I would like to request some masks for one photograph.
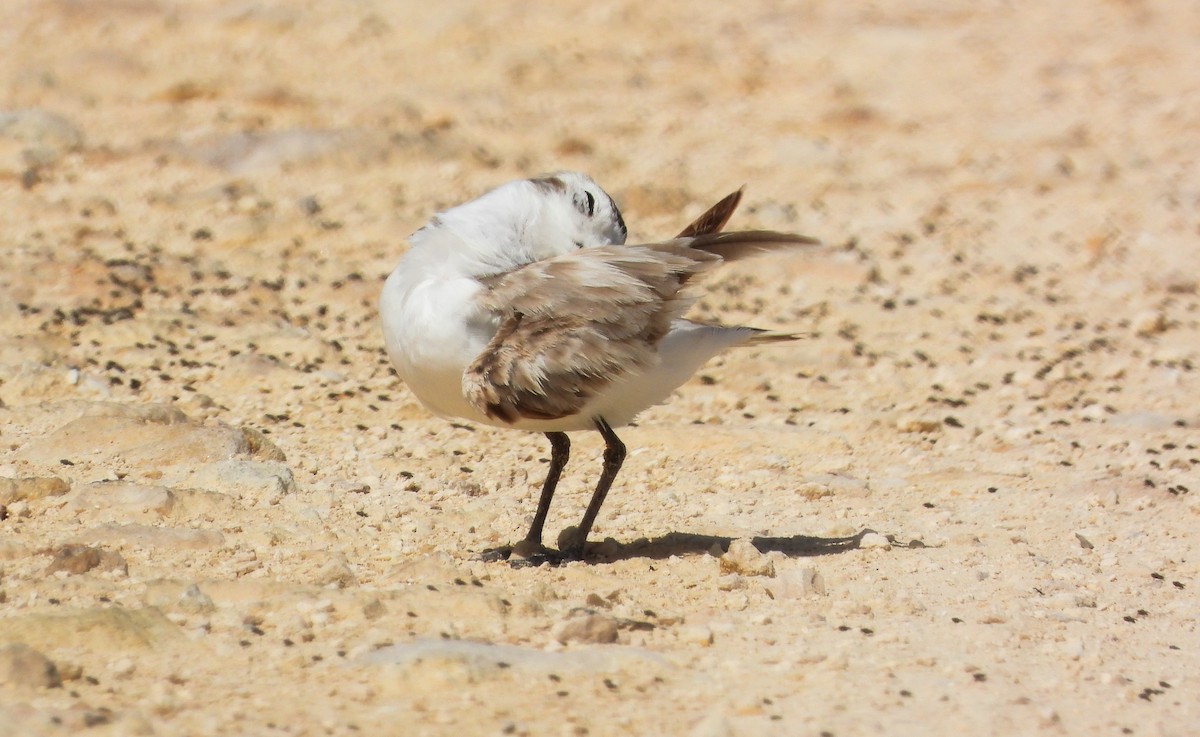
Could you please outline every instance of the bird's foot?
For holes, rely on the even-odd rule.
[[[525,540],[512,545],[502,546],[485,550],[477,556],[478,560],[489,562],[507,561],[512,568],[536,567],[546,564],[557,566],[569,559],[563,556],[560,552],[534,542]]]

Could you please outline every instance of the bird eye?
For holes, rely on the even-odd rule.
[[[583,192],[584,200],[577,196],[575,198],[575,203],[577,208],[580,212],[588,217],[593,217],[595,209],[595,199],[592,193],[586,190]]]

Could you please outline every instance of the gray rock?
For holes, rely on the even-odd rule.
[[[61,687],[62,683],[56,664],[40,652],[23,643],[15,643],[0,648],[0,683],[33,688],[54,688]]]

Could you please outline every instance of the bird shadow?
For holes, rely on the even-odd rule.
[[[735,538],[730,537],[677,532],[673,532],[654,538],[643,538],[627,543],[619,542],[609,539],[589,550],[588,559],[613,561],[635,558],[645,558],[659,560],[671,557],[708,553],[718,549],[724,553]],[[762,554],[777,551],[789,557],[812,557],[837,554],[859,548],[863,538],[874,530],[865,529],[852,536],[827,538],[803,535],[783,536],[758,536],[751,538],[751,542]],[[886,537],[896,547],[924,547],[917,540],[907,543],[897,542],[892,535]]]

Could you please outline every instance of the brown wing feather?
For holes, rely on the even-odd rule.
[[[531,264],[486,280],[480,306],[501,316],[501,326],[484,350],[463,375],[463,389],[467,400],[490,417],[511,423],[521,419],[553,419],[575,414],[606,385],[655,361],[655,346],[693,301],[680,291],[693,276],[721,263],[717,256],[672,242],[642,246],[608,246],[585,249]]]
[[[683,238],[711,234],[720,232],[725,226],[740,202],[744,187],[728,195],[710,208],[681,231],[677,238]]]
[[[462,375],[464,397],[487,416],[512,424],[521,419],[553,419],[574,415],[605,387],[632,372],[654,364],[657,344],[694,301],[681,290],[693,277],[728,260],[734,260],[776,249],[816,243],[811,238],[768,231],[747,231],[727,233],[703,233],[662,243],[631,246],[603,246],[578,250],[481,280],[486,288],[480,298],[480,307],[500,318],[501,324],[491,341]],[[697,220],[689,229],[720,227],[728,214]]]

